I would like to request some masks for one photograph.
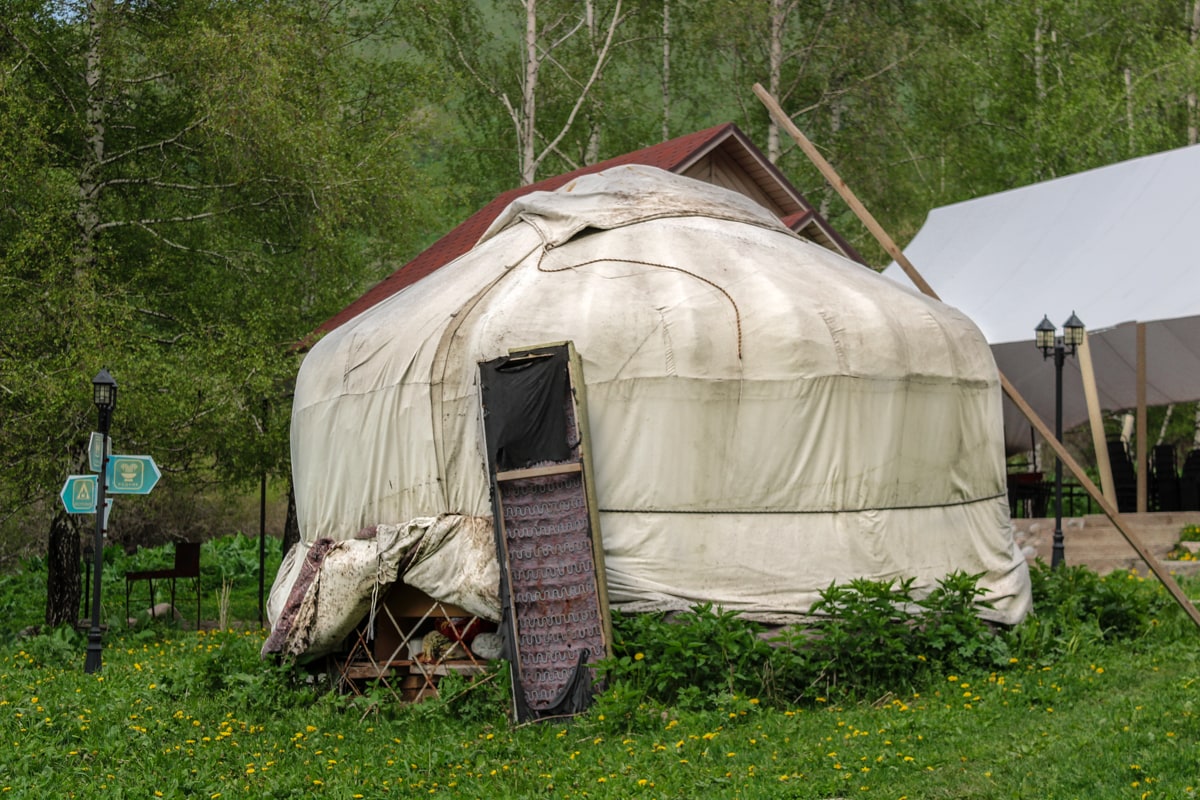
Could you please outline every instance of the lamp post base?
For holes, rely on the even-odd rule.
[[[1061,527],[1056,527],[1053,537],[1051,560],[1051,568],[1059,568],[1064,562],[1065,558],[1064,539]]]
[[[84,669],[85,673],[90,674],[100,671],[102,664],[102,652],[101,631],[94,629],[89,634]]]

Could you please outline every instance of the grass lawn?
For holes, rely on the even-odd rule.
[[[265,632],[250,628],[200,632],[159,625],[134,630],[113,626],[105,640],[103,670],[90,676],[83,673],[85,638],[67,630],[0,642],[0,796],[105,798],[374,797],[751,798],[1187,798],[1200,790],[1200,720],[1195,705],[1200,682],[1200,632],[1168,614],[1141,637],[1124,642],[1063,641],[1054,659],[1012,660],[996,669],[926,677],[919,687],[851,703],[815,696],[794,707],[773,705],[756,697],[718,695],[689,710],[656,706],[621,683],[604,694],[586,716],[513,728],[507,721],[503,679],[494,679],[451,700],[402,707],[325,691],[325,681],[258,659]],[[256,599],[257,580],[234,590]]]

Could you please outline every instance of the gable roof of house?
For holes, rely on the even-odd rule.
[[[580,176],[628,164],[645,165],[718,184],[750,195],[779,215],[784,224],[802,236],[846,257],[865,264],[861,256],[814,208],[750,140],[733,123],[725,123],[502,193],[413,259],[382,280],[356,300],[318,326],[302,346],[308,346],[317,338],[437,270],[470,250],[502,211],[515,199],[535,191],[554,191]],[[731,185],[720,180],[716,171],[705,166],[717,156],[733,161],[753,185]]]

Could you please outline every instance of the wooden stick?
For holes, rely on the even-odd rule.
[[[778,123],[783,126],[831,185],[842,197],[892,258],[897,262],[913,284],[924,294],[935,299],[941,299],[887,233],[849,188],[834,169],[795,125],[774,99],[760,84],[755,83],[753,89]]]
[[[1146,563],[1196,625],[1200,629],[1200,612],[1178,585],[1170,574],[1130,529],[1114,505],[1107,500],[1075,460],[1003,373],[999,373],[1002,389],[1038,431],[1126,540]],[[855,212],[881,245],[898,263],[912,282],[925,294],[935,299],[940,299],[887,233],[870,214],[833,168],[795,125],[769,93],[757,82],[752,88],[777,123],[788,132],[830,184]]]
[[[1117,505],[1115,487],[1101,413],[1088,335],[1085,330],[1083,341],[1078,350],[1078,358],[1097,464],[1103,493],[1110,504]]]
[[[1083,469],[1004,375],[1000,373],[1003,390],[1025,415],[1089,494],[1126,540],[1146,563],[1196,625],[1200,628],[1200,612],[1166,569],[1129,528],[1115,505],[1111,503],[1088,477]]]

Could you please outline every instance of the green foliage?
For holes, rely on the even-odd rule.
[[[1005,639],[997,635],[980,616],[980,610],[993,608],[992,604],[984,598],[986,591],[977,585],[982,574],[955,572],[943,578],[931,592],[917,603],[922,610],[917,630],[918,650],[927,657],[931,669],[938,671],[961,671],[1001,664],[1009,657]]]
[[[453,671],[439,679],[437,696],[409,708],[411,713],[421,717],[451,719],[471,724],[501,726],[505,724],[511,708],[511,690],[510,667],[506,660],[491,663],[483,674],[466,676]],[[394,695],[379,693],[374,696],[376,707],[394,702]]]
[[[811,645],[812,652],[822,666],[829,689],[856,683],[865,688],[872,689],[900,681],[913,674],[919,664],[919,652],[914,646],[916,622],[908,609],[914,602],[911,579],[888,581],[853,580],[843,585],[832,584],[824,590],[811,612],[828,618],[819,627]]]
[[[919,600],[913,593],[913,580],[872,581],[860,579],[827,587],[811,610],[820,620],[783,629],[768,644],[762,626],[744,619],[735,612],[700,605],[678,615],[617,615],[614,619],[614,657],[602,669],[615,688],[614,715],[631,720],[643,703],[691,708],[705,707],[723,697],[750,696],[785,705],[817,697],[866,697],[906,689],[940,671],[988,668],[1007,662],[1007,644],[978,617],[979,610],[988,607],[977,584],[979,576],[954,572]]]
[[[82,448],[95,422],[87,385],[100,366],[108,366],[122,387],[113,430],[121,451],[154,454],[170,483],[241,489],[264,473],[286,472],[289,382],[297,367],[290,345],[434,239],[520,179],[518,134],[534,144],[540,178],[726,121],[736,121],[858,248],[876,262],[887,258],[786,138],[771,143],[767,115],[748,90],[778,67],[779,100],[900,243],[912,236],[931,207],[1182,145],[1198,118],[1187,102],[1200,73],[1185,8],[1156,0],[1126,3],[852,2],[771,10],[759,0],[623,3],[614,43],[593,84],[587,84],[613,3],[537,2],[543,61],[533,107],[521,100],[526,5],[505,0],[336,4],[182,1],[163,4],[0,2],[0,345],[0,535],[22,537],[48,526],[54,486],[79,467]],[[1176,407],[1165,441],[1190,443],[1193,404]]]
[[[1135,643],[1168,629],[1178,632],[1182,614],[1165,588],[1155,580],[1149,580],[1133,572],[1117,571],[1101,576],[1081,566],[1064,566],[1054,569],[1039,560],[1031,570],[1034,613],[1009,634],[1010,645],[1015,656],[1044,663],[1109,642]]]
[[[259,659],[265,631],[188,631],[165,625],[106,631],[102,672],[83,674],[85,637],[68,628],[0,642],[0,740],[10,744],[0,776],[0,793],[28,797],[56,785],[78,798],[151,797],[427,796],[520,797],[573,795],[593,798],[664,797],[957,797],[969,785],[988,797],[1064,796],[1119,800],[1131,796],[1191,797],[1195,792],[1195,752],[1200,743],[1194,699],[1200,639],[1194,627],[1176,628],[1166,616],[1132,640],[1099,636],[1082,647],[1037,661],[1013,652],[1001,667],[979,665],[949,673],[930,667],[910,692],[806,694],[794,703],[773,694],[769,681],[782,656],[805,648],[773,647],[761,669],[768,683],[746,692],[728,693],[730,665],[711,660],[707,699],[675,706],[655,700],[629,680],[614,680],[584,716],[520,726],[507,724],[507,675],[503,668],[472,682],[448,677],[439,700],[404,708],[382,687],[356,701],[330,690],[332,682],[281,661]],[[1100,578],[1040,569],[1039,612],[1031,621],[1102,605],[1105,592],[1137,605],[1154,602],[1161,589],[1133,574]],[[724,642],[727,661],[758,648],[745,637],[758,629],[715,609],[700,607],[685,617],[683,641],[704,633]],[[970,575],[957,575],[907,608],[915,619],[953,618],[979,595]],[[904,596],[904,581],[830,591],[828,606],[881,619],[889,594]],[[625,653],[651,677],[656,664],[625,635]],[[655,617],[636,629],[671,637],[672,626]],[[33,580],[45,568],[33,562],[17,581]],[[909,625],[907,633],[920,649],[920,625]],[[618,620],[619,635],[637,618]],[[942,631],[931,642],[958,641]]]
[[[1130,644],[1182,633],[1183,617],[1161,585],[1132,573],[1118,572],[1101,577],[1081,566],[1052,570],[1039,562],[1032,570],[1034,613],[1010,631],[995,631],[978,614],[989,605],[977,583],[980,576],[953,572],[919,598],[910,579],[883,581],[858,580],[827,586],[812,610],[821,619],[781,630],[767,646],[760,626],[732,613],[704,605],[670,618],[659,615],[615,616],[615,656],[603,669],[613,688],[610,713],[625,720],[636,719],[644,706],[708,707],[717,698],[742,694],[785,705],[822,698],[862,699],[911,690],[944,673],[1002,669],[1011,663],[1047,664],[1115,642]]]
[[[201,553],[201,612],[204,621],[218,619],[218,609],[213,596],[227,583],[231,589],[229,621],[243,624],[258,621],[258,539],[240,533],[205,541]],[[0,575],[0,641],[12,641],[23,630],[40,626],[44,618],[47,574],[45,558],[31,557],[22,560],[18,568]],[[113,630],[126,631],[124,572],[168,568],[173,562],[173,543],[155,547],[140,548],[128,555],[118,546],[105,547],[102,586],[101,623]],[[179,583],[176,601],[182,616],[181,622],[142,619],[142,623],[150,625],[152,636],[162,631],[177,630],[179,624],[192,625],[190,587],[185,583]],[[270,589],[281,560],[277,541],[266,542],[264,585]],[[148,592],[144,584],[134,588],[131,612],[136,614],[148,600]],[[85,598],[81,618],[90,617],[91,596]],[[157,586],[156,600],[167,600],[161,581]],[[85,566],[89,578],[93,566],[89,563]]]
[[[81,450],[96,422],[89,381],[107,365],[121,389],[112,429],[118,452],[152,454],[164,472],[162,492],[182,477],[192,487],[214,483],[231,492],[287,466],[288,383],[297,365],[291,346],[381,277],[388,264],[413,253],[439,203],[414,166],[426,141],[429,77],[394,46],[395,22],[371,3],[333,12],[322,3],[176,2],[168,6],[98,3],[66,9],[26,0],[3,0],[0,6],[0,272],[0,419],[0,526],[47,514],[52,487],[80,468]]]
[[[23,668],[42,669],[65,669],[70,667],[84,649],[86,644],[86,637],[69,626],[60,626],[28,638],[24,641],[23,650],[29,658],[19,663]]]
[[[209,540],[202,544],[201,553],[201,569],[207,585],[219,586],[226,582],[237,581],[246,581],[252,578],[257,578],[259,566],[259,543],[257,537],[251,537],[239,532],[233,535]]]
[[[743,619],[734,611],[713,608],[711,604],[701,604],[688,611],[670,615],[614,615],[614,659],[602,668],[610,678],[629,683],[636,690],[667,704],[688,707],[702,706],[718,696],[757,691],[763,683],[763,671],[769,658],[770,647],[760,636],[761,626]]]
[[[262,641],[257,633],[239,633],[228,631],[202,635],[201,644],[192,658],[177,661],[164,670],[158,687],[167,698],[178,701],[194,693],[225,697],[233,707],[261,712],[284,709],[298,703],[313,703],[317,696],[312,685],[289,659],[272,658],[264,660],[260,656]],[[215,647],[204,639],[219,643]]]

